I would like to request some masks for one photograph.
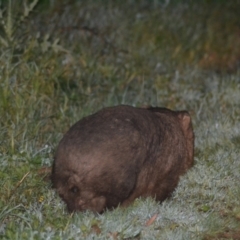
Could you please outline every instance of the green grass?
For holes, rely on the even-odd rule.
[[[240,239],[240,148],[240,74],[239,1],[204,1],[194,3],[190,1],[97,1],[52,1],[50,5],[45,1],[40,1],[23,21],[19,21],[24,11],[24,4],[12,9],[4,0],[2,8],[6,8],[0,28],[0,130],[0,239],[7,239]],[[151,199],[137,199],[131,207],[121,208],[98,215],[89,212],[72,215],[68,214],[63,203],[51,188],[50,183],[44,180],[43,167],[51,166],[55,149],[64,132],[77,120],[104,107],[120,104],[164,106],[173,109],[187,109],[191,113],[195,134],[195,165],[181,180],[171,199],[160,204]],[[12,7],[16,1],[12,0]]]

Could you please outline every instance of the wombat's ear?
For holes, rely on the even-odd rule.
[[[182,128],[184,136],[185,136],[187,147],[189,157],[187,163],[186,162],[187,168],[188,168],[192,166],[193,164],[194,146],[194,135],[192,125],[191,118],[188,112],[186,111],[180,111],[176,113],[180,121],[180,124]]]
[[[189,131],[191,128],[192,130],[191,118],[188,112],[186,111],[179,111],[178,113],[178,117],[180,121],[180,123],[184,132],[185,133]]]
[[[141,105],[141,107],[139,108],[148,109],[152,108],[152,106],[150,105]]]

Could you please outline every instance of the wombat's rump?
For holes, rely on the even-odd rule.
[[[103,109],[95,114],[86,117],[74,124],[64,136],[60,142],[56,152],[51,176],[53,185],[61,197],[66,203],[69,211],[76,211],[91,210],[97,212],[101,212],[107,208],[111,209],[120,205],[126,206],[140,196],[144,197],[151,196],[157,200],[162,201],[171,195],[178,183],[180,176],[193,165],[194,136],[190,117],[187,111],[174,111],[164,108],[136,108],[129,106],[122,105]]]

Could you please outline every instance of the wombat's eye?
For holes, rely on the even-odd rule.
[[[70,187],[70,191],[73,193],[76,193],[80,190],[75,186],[71,188]]]

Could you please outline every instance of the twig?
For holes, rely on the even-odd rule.
[[[72,217],[74,213],[75,212],[72,212],[66,225],[64,229],[65,232],[67,228],[69,226],[70,220]]]
[[[22,183],[29,174],[30,172],[31,171],[27,172],[17,184],[13,190],[12,191],[9,197],[9,200],[11,198],[16,190]]]

